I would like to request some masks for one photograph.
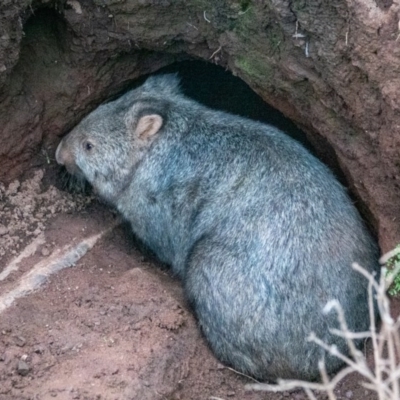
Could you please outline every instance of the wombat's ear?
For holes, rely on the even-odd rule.
[[[145,91],[149,92],[153,92],[156,94],[180,94],[180,79],[176,73],[174,74],[169,74],[157,75],[149,77],[145,82],[142,87]]]
[[[139,140],[143,142],[151,142],[155,134],[159,131],[163,124],[163,119],[160,115],[156,114],[151,114],[149,115],[142,115],[138,120],[135,128],[134,129],[135,137]]]
[[[128,134],[135,141],[135,145],[139,147],[146,147],[150,145],[157,135],[163,125],[164,120],[156,108],[151,105],[144,102],[136,103],[127,114],[125,118],[125,122]]]

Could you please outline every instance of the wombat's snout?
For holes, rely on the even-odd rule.
[[[76,168],[73,157],[72,153],[69,151],[66,145],[64,140],[61,140],[61,141],[58,146],[56,152],[55,157],[58,164],[65,166],[69,173],[73,174],[76,173]]]
[[[61,141],[58,146],[56,150],[55,157],[58,164],[63,165],[64,165],[64,162],[62,153],[63,141]]]

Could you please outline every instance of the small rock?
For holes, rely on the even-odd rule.
[[[68,352],[72,350],[74,346],[74,344],[72,343],[68,343],[64,345],[61,349],[61,353],[63,354]]]
[[[20,182],[17,180],[16,180],[9,184],[8,191],[7,191],[9,195],[15,195],[17,193],[20,186]]]
[[[10,230],[6,227],[2,225],[0,225],[0,236],[2,236],[8,233],[9,231]]]
[[[219,370],[224,370],[226,367],[222,364],[218,362],[217,363],[216,369]]]
[[[50,253],[49,249],[48,249],[45,247],[44,246],[41,250],[41,252],[42,256],[46,256],[45,257],[49,255]]]
[[[79,400],[81,397],[79,393],[75,393],[73,394],[72,395],[72,399],[75,400]]]
[[[17,371],[19,375],[24,376],[25,376],[30,372],[30,368],[28,364],[24,361],[23,360],[19,360],[17,367]]]
[[[33,350],[36,354],[43,354],[45,351],[45,347],[43,345],[39,344],[40,345],[36,345]]]
[[[20,347],[24,347],[26,343],[26,339],[25,338],[21,336],[17,336],[15,339],[15,344]]]
[[[345,394],[348,399],[351,399],[353,396],[353,392],[350,390],[345,393],[347,394]]]
[[[37,227],[33,233],[34,236],[38,236],[42,231],[38,226],[38,229]]]

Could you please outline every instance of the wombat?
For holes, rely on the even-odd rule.
[[[346,343],[329,330],[338,327],[336,312],[324,315],[322,310],[329,300],[337,299],[342,304],[350,331],[365,331],[369,329],[369,317],[367,300],[367,281],[350,267],[356,261],[372,273],[379,271],[377,247],[344,189],[325,166],[298,143],[274,127],[207,108],[184,96],[180,91],[178,78],[174,75],[152,76],[140,87],[125,94],[117,100],[101,105],[73,129],[60,143],[55,158],[72,173],[87,179],[99,195],[115,206],[130,223],[134,232],[162,261],[171,265],[173,272],[181,278],[187,298],[192,306],[205,337],[217,357],[237,370],[261,380],[274,380],[278,378],[299,378],[311,380],[319,378],[318,361],[324,356],[327,372],[335,372],[342,362],[306,339],[312,331],[329,344],[336,344],[340,351],[347,353]]]

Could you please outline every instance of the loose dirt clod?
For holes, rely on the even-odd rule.
[[[26,376],[30,372],[30,368],[28,364],[24,361],[23,360],[19,360],[18,362],[17,369],[18,374],[22,376]]]
[[[7,188],[0,182],[0,256],[9,256],[17,253],[26,238],[33,238],[39,236],[45,229],[45,223],[52,217],[60,213],[64,213],[81,210],[92,201],[91,197],[79,195],[73,195],[60,191],[54,185],[44,189],[42,183],[44,172],[43,170],[37,170],[31,179],[21,182],[17,180],[12,182]]]

